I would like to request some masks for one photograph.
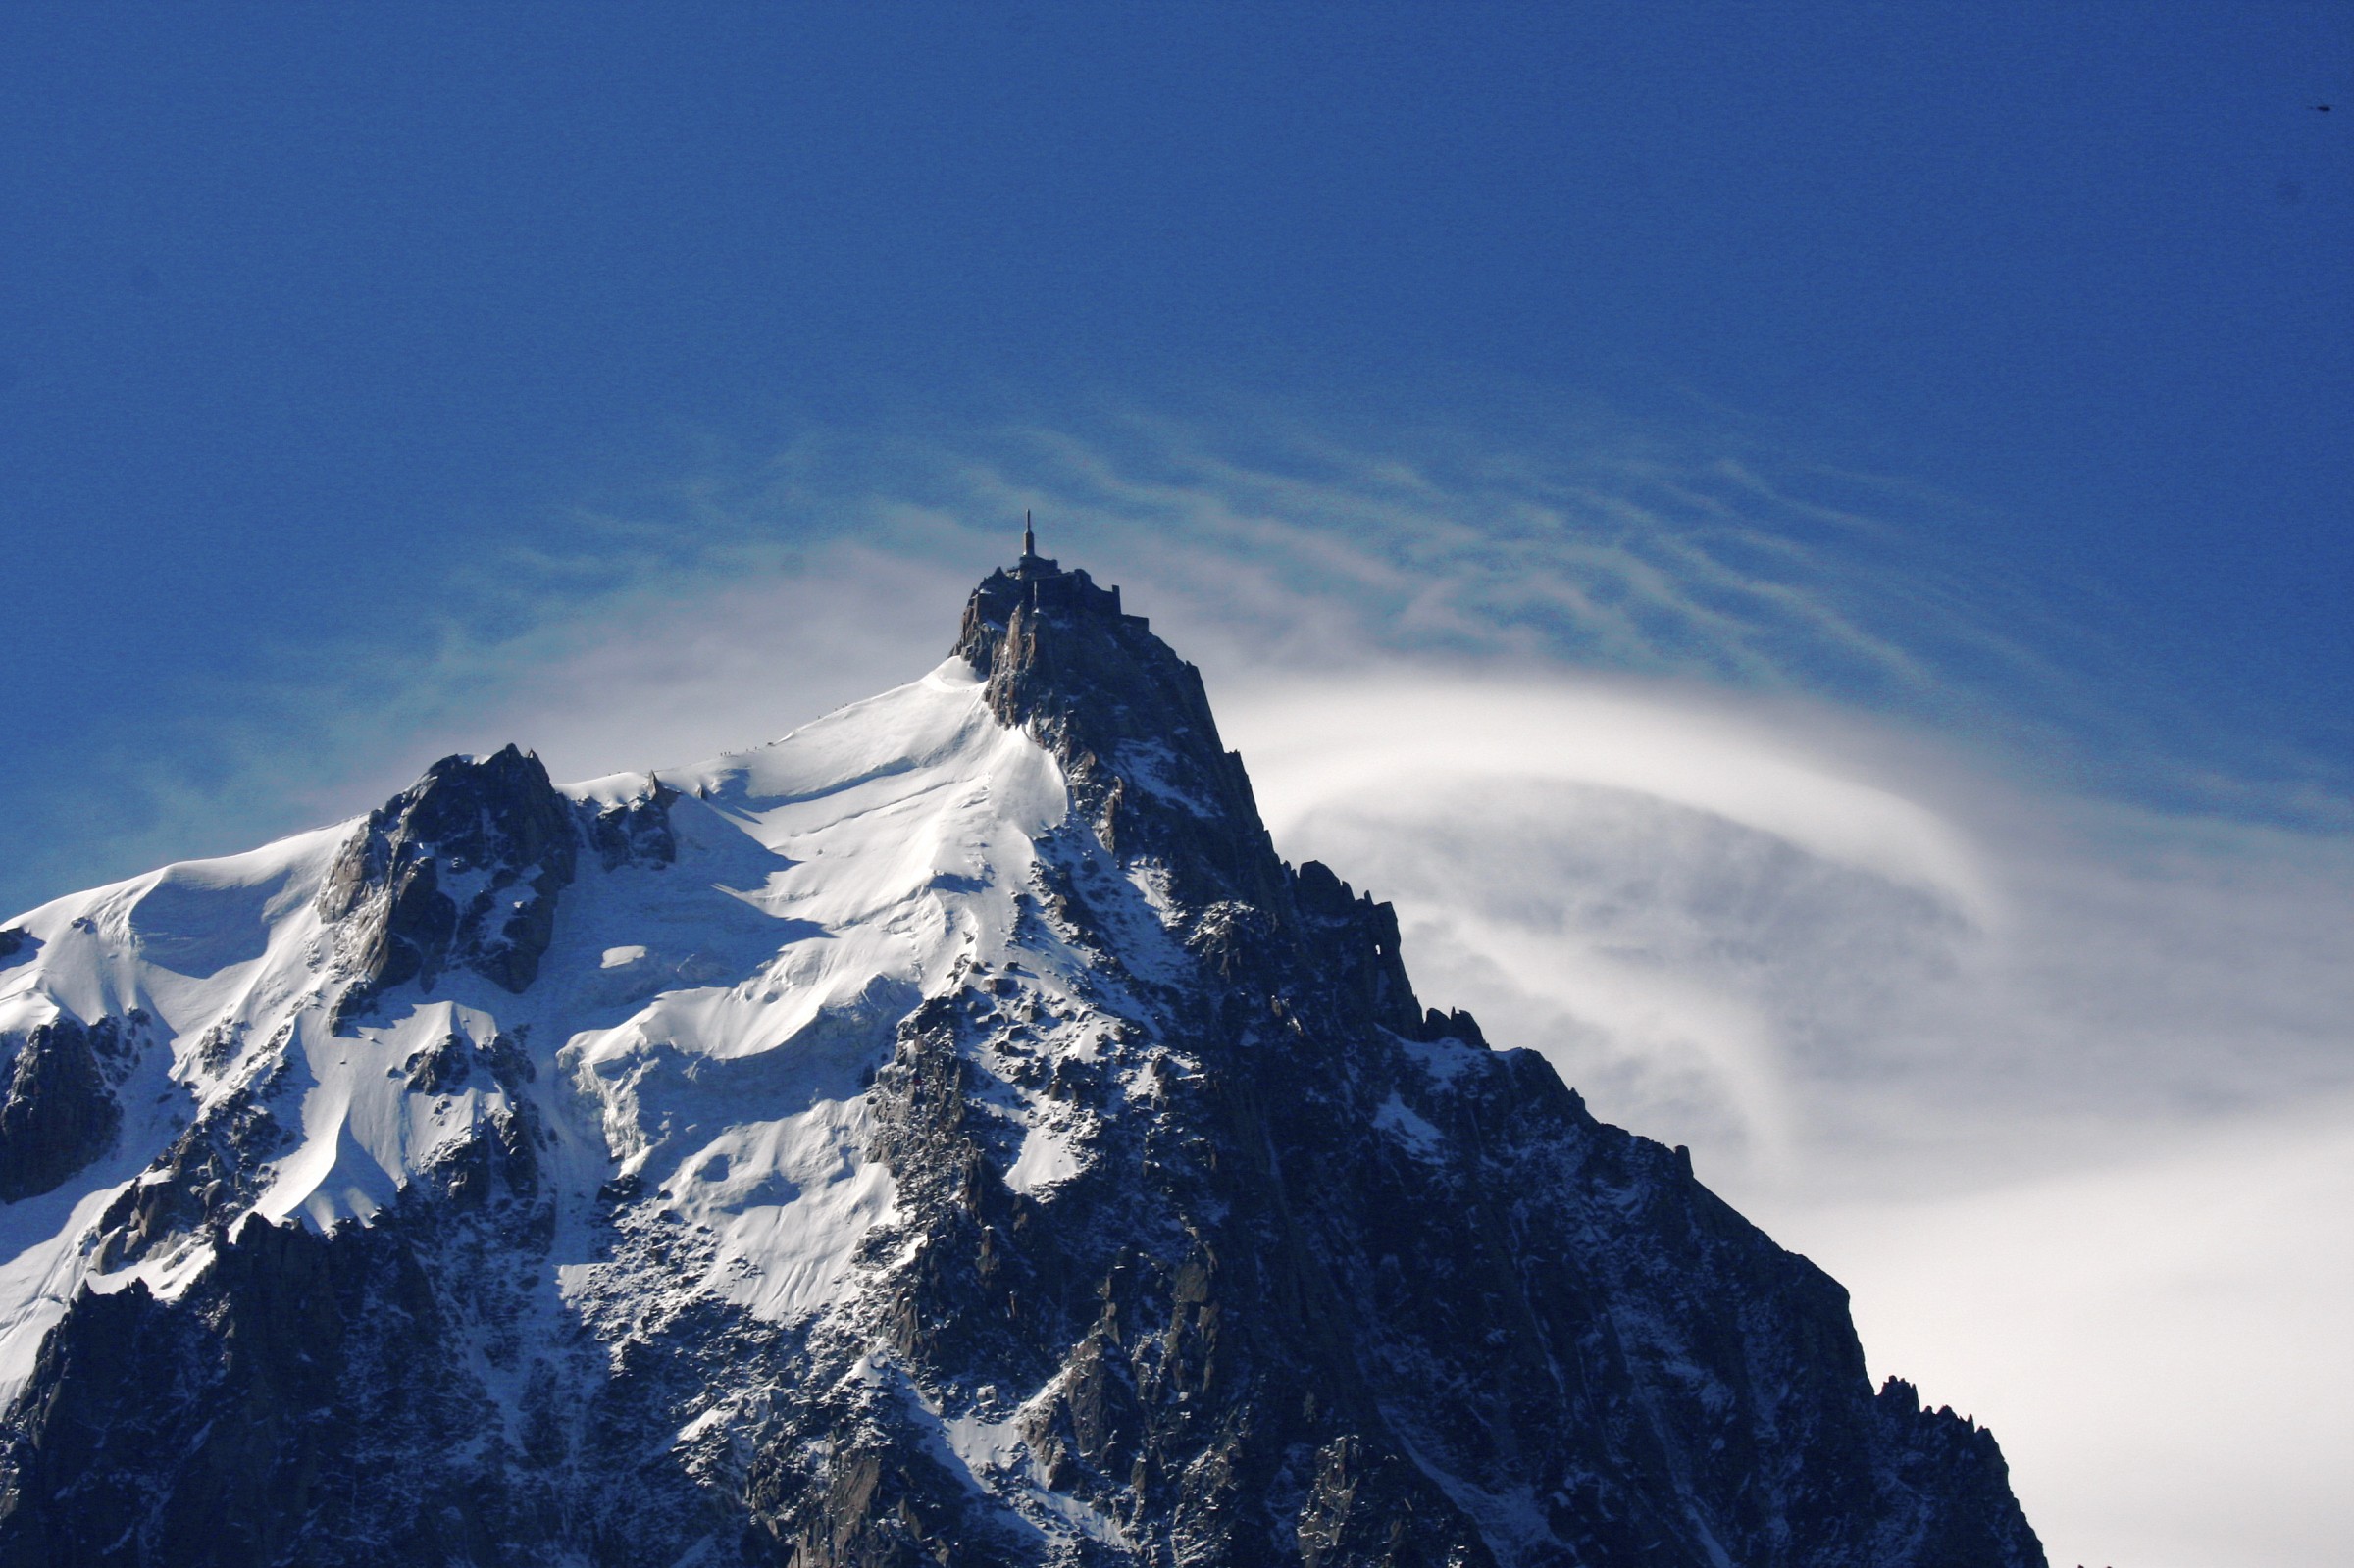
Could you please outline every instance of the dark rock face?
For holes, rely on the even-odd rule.
[[[1282,874],[1239,756],[1223,749],[1199,672],[1151,634],[1146,619],[1121,613],[1117,590],[1097,588],[1082,570],[1063,574],[1053,562],[1031,555],[1011,575],[1001,571],[985,580],[968,604],[956,650],[987,678],[990,706],[1010,727],[1026,728],[1060,760],[1077,803],[1116,857],[1157,857],[1171,873],[1179,901],[1203,908],[1222,900],[1241,900],[1271,914],[1284,908]]]
[[[593,850],[604,867],[668,865],[677,851],[668,812],[678,793],[656,782],[644,797],[599,806],[575,804],[555,790],[537,757],[510,745],[485,760],[453,755],[433,765],[416,785],[371,815],[342,849],[318,901],[324,918],[338,924],[337,953],[360,982],[345,997],[346,1013],[362,1010],[384,991],[413,980],[430,992],[439,975],[455,965],[471,969],[515,993],[530,987],[553,935],[559,895],[574,878],[583,844]]]
[[[430,989],[440,971],[461,963],[516,993],[531,985],[553,932],[557,895],[573,877],[580,842],[571,806],[554,788],[537,756],[509,746],[486,760],[453,755],[435,764],[417,784],[372,815],[344,847],[319,899],[322,915],[342,925],[337,946],[371,994],[414,979]]]
[[[1885,1452],[1883,1495],[1894,1500],[1882,1533],[1884,1549],[1906,1561],[1959,1565],[2001,1560],[2024,1527],[2009,1489],[2007,1469],[1992,1435],[1946,1408],[1924,1412],[1913,1385],[1892,1377],[1875,1399]]]
[[[62,1015],[30,1031],[6,1066],[6,1092],[0,1099],[0,1202],[13,1202],[53,1189],[109,1150],[123,1116],[113,1087],[126,1067],[137,1022],[104,1018],[91,1028]]]
[[[1118,1124],[1092,1174],[1045,1205],[1007,1191],[968,1063],[1003,1020],[938,1003],[918,1015],[877,1087],[886,1159],[925,1247],[875,1310],[915,1385],[934,1390],[1043,1389],[1017,1419],[1048,1484],[1119,1520],[1161,1560],[1214,1563],[2041,1563],[1990,1442],[1947,1413],[1895,1417],[1873,1396],[1838,1286],[1771,1242],[1695,1182],[1673,1152],[1595,1121],[1539,1058],[1376,1035],[1360,978],[1381,956],[1366,942],[1250,1009],[1228,992],[1219,1018],[1163,1076],[1162,1114],[1149,1127]],[[1025,1561],[1019,1538],[973,1505],[915,1427],[883,1402],[812,1405],[766,1449],[776,1550],[796,1563],[914,1562],[935,1542],[958,1541],[954,1562]],[[1108,1102],[1115,1053],[1066,1084],[1078,1102]],[[849,1428],[868,1435],[860,1448],[811,1461],[819,1434]],[[811,1382],[831,1383],[822,1347]]]
[[[1273,857],[1237,758],[1221,748],[1196,675],[1085,579],[1035,559],[985,583],[968,610],[960,649],[988,677],[991,705],[1056,753],[1096,833],[1063,835],[1046,901],[1059,936],[1088,944],[1120,862],[1151,857],[1169,872],[1203,982],[1158,998],[1176,1047],[1148,1059],[1160,1091],[1152,1118],[1107,1115],[1092,1170],[1043,1204],[1008,1190],[976,1078],[1015,1022],[989,1006],[936,1001],[911,1018],[877,1087],[879,1141],[925,1245],[877,1310],[893,1349],[952,1407],[955,1390],[1041,1389],[1018,1418],[1046,1482],[1123,1523],[1142,1561],[1392,1564],[1693,1562],[2040,1564],[1987,1435],[1872,1393],[1839,1286],[1749,1225],[1692,1178],[1687,1157],[1600,1123],[1533,1053],[1484,1051],[1469,1016],[1422,1010],[1399,960],[1396,916],[1313,863],[1290,873]],[[855,1410],[868,1442],[813,1463],[810,1431],[789,1423],[770,1446],[773,1541],[797,1563],[913,1562],[932,1542],[958,1540],[960,1562],[1021,1561],[1018,1538],[973,1510],[922,1439],[881,1405]],[[1054,1066],[1062,1092],[1109,1111],[1126,1052]]]
[[[249,1215],[232,1236],[215,1231],[216,1259],[186,1294],[167,1304],[138,1282],[108,1295],[82,1293],[43,1343],[30,1394],[19,1403],[0,1452],[0,1566],[41,1568],[99,1563],[249,1568],[291,1562],[345,1565],[541,1562],[555,1524],[569,1443],[552,1401],[564,1345],[534,1342],[531,1258],[545,1256],[554,1215],[538,1170],[541,1133],[529,1110],[495,1113],[367,1228],[346,1224],[326,1235]],[[270,1139],[250,1124],[193,1128],[175,1149],[172,1179],[131,1188],[119,1208],[177,1201],[230,1132]],[[449,1042],[501,1087],[519,1084],[516,1046],[501,1037],[485,1048]],[[622,1551],[598,1561],[647,1561]],[[512,1429],[505,1408],[526,1412]]]
[[[626,865],[660,867],[675,861],[677,845],[668,811],[679,794],[656,779],[646,796],[594,808],[586,823],[586,836],[607,871]]]
[[[1020,963],[963,969],[903,1018],[863,1102],[895,1200],[858,1244],[854,1288],[809,1320],[769,1324],[693,1290],[714,1244],[628,1176],[588,1194],[559,1192],[538,1105],[559,1103],[518,1039],[449,1033],[393,1068],[414,1095],[495,1088],[498,1108],[366,1227],[224,1226],[279,1147],[268,1074],[215,1104],[106,1215],[101,1245],[121,1262],[213,1226],[218,1258],[173,1302],[135,1286],[73,1304],[0,1435],[0,1564],[775,1564],[783,1567],[1541,1568],[1630,1563],[1756,1568],[2040,1568],[1992,1437],[1893,1381],[1874,1393],[1837,1283],[1762,1234],[1695,1180],[1687,1156],[1598,1121],[1539,1056],[1488,1049],[1468,1014],[1423,1008],[1402,963],[1397,916],[1318,864],[1282,864],[1191,670],[1087,578],[1031,555],[975,592],[959,641],[996,712],[1058,758],[1079,812],[1044,838],[1018,908],[1023,951],[1077,954],[1074,990],[1044,989]],[[349,964],[378,989],[468,963],[513,990],[531,983],[582,846],[609,867],[672,857],[668,793],[594,811],[567,806],[534,760],[511,749],[486,762],[445,761],[353,835],[321,897]],[[1008,1106],[1040,1106],[1076,1152],[1065,1180],[1014,1182],[1027,1136]],[[47,1106],[50,1083],[84,1082],[69,1045],[47,1044],[25,1114],[89,1125]],[[551,1278],[587,1259],[594,1281],[559,1300]],[[202,1050],[230,1064],[253,1047],[226,1036]]]
[[[398,1214],[326,1237],[249,1219],[188,1297],[162,1304],[141,1285],[78,1300],[44,1344],[34,1384],[49,1395],[26,1412],[0,1472],[0,1565],[136,1563],[254,1568],[276,1563],[500,1562],[546,1528],[534,1512],[545,1490],[491,1483],[502,1456],[491,1395],[449,1347],[470,1323],[433,1253],[436,1228]]]
[[[291,1147],[295,1139],[272,1111],[270,1102],[283,1071],[264,1077],[207,1108],[111,1203],[99,1222],[98,1260],[107,1269],[139,1261],[173,1238],[223,1227],[251,1204],[267,1184],[268,1161]]]
[[[0,929],[0,963],[8,963],[28,956],[38,949],[39,943],[29,933],[20,928]]]

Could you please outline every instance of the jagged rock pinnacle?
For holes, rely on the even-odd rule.
[[[1027,553],[1011,571],[997,569],[976,587],[967,603],[955,651],[986,679],[989,704],[1004,724],[1033,733],[1062,764],[1076,800],[1116,854],[1160,854],[1197,904],[1235,897],[1274,912],[1286,908],[1283,869],[1260,818],[1241,757],[1223,747],[1199,671],[1154,635],[1146,617],[1123,612],[1120,588],[1098,585],[1086,571]]]

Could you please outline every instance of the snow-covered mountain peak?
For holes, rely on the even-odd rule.
[[[1396,1563],[2036,1561],[1989,1439],[1867,1386],[1837,1287],[1738,1220],[1667,1150],[1598,1123],[1535,1055],[1489,1049],[1469,1016],[1420,1007],[1390,912],[1322,867],[1279,860],[1196,673],[1091,579],[1031,553],[975,589],[951,658],[922,678],[743,753],[560,787],[526,750],[446,759],[368,816],[229,859],[185,864],[52,903],[0,930],[0,1379],[11,1401],[0,1472],[0,1559],[212,1562]]]

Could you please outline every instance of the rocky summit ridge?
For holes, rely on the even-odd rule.
[[[1872,1390],[1839,1286],[1712,1195],[1681,1153],[1601,1123],[1532,1051],[1490,1048],[1468,1015],[1423,1007],[1403,965],[1396,915],[1320,865],[1280,860],[1196,673],[1107,589],[1026,549],[973,591],[951,658],[926,677],[746,753],[559,788],[528,752],[445,759],[380,811],[237,857],[184,864],[44,905],[0,933],[0,1564],[907,1565],[1987,1565],[2042,1564],[1992,1436],[1893,1382]]]

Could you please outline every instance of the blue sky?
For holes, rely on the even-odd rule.
[[[580,511],[672,482],[718,448],[756,454],[807,428],[1089,416],[1103,405],[1247,395],[1355,424],[1518,416],[1525,431],[1568,402],[1710,438],[1729,429],[1958,499],[1903,541],[1923,562],[2018,576],[2171,702],[2194,742],[2228,729],[2260,770],[2346,777],[2354,650],[2354,442],[2346,410],[2354,348],[2354,108],[2350,96],[2346,9],[2242,4],[2048,8],[1345,6],[569,8],[562,26],[522,8],[13,8],[1,26],[0,487],[14,582],[4,722],[29,801],[8,850],[16,901],[132,866],[104,852],[124,803],[77,798],[82,769],[279,674],[284,641],[331,632],[397,666],[424,616],[468,613],[449,582],[517,550],[594,551]]]
[[[1705,1174],[1853,1287],[1876,1368],[1934,1371],[2001,1431],[2036,1522],[2096,1561],[2264,1538],[2271,1561],[2340,1559],[2354,1520],[2299,1459],[2353,1441],[2339,1277],[2315,1273],[2312,1225],[2354,1195],[2347,887],[2354,846],[2354,8],[2153,2],[2126,6],[1193,5],[599,8],[10,7],[0,32],[0,540],[7,566],[0,907],[365,810],[444,751],[523,740],[573,778],[757,739],[925,668],[1026,505],[1056,554],[1100,569],[1196,659],[1258,772],[1282,842],[1400,897],[1423,986],[1548,1049],[1609,1114],[1695,1148]],[[2159,1235],[2191,1189],[2247,1196],[2206,1251],[2101,1252],[2046,1219]],[[2276,1343],[2326,1397],[2174,1351],[2176,1334]],[[2148,1344],[2059,1309],[2034,1278],[2099,1257],[2082,1300],[2145,1315]],[[2193,1408],[2256,1469],[2225,1488],[2194,1450],[2137,1450]],[[1389,786],[1434,755],[1487,758],[1478,779]],[[1952,1299],[2021,1304],[1949,1323],[1919,1283]],[[2305,1180],[2243,1186],[2285,1148]],[[1313,732],[1355,774],[1286,744]]]

